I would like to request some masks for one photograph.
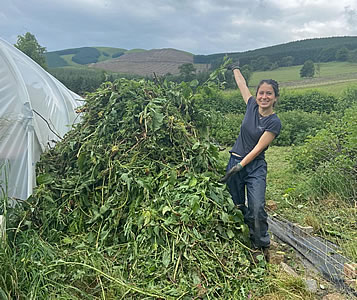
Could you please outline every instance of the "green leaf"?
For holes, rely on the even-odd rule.
[[[67,245],[73,244],[74,241],[70,238],[68,237],[66,237],[62,239],[62,242],[65,244],[69,244]]]
[[[227,233],[227,236],[231,239],[235,236],[231,229],[228,229],[226,233]]]
[[[151,212],[149,211],[145,211],[143,212],[144,222],[144,226],[146,226],[151,220]]]
[[[196,79],[195,79],[191,81],[190,84],[191,87],[197,87],[199,85],[199,81]]]
[[[221,217],[222,221],[225,223],[227,223],[229,220],[229,215],[223,211],[222,210]]]
[[[171,208],[169,206],[165,206],[162,211],[163,216],[164,216],[166,212],[171,211]]]
[[[83,172],[84,170],[85,172],[85,164],[87,159],[85,153],[83,152],[81,152],[77,160],[77,164],[79,168],[79,170]]]
[[[171,258],[170,252],[169,250],[165,250],[163,254],[162,261],[163,265],[166,267],[170,264]]]
[[[123,181],[127,184],[128,188],[129,191],[130,189],[130,185],[132,181],[133,180],[129,177],[129,173],[123,173],[120,178]]]
[[[46,173],[44,174],[38,175],[36,179],[38,185],[45,184],[49,184],[53,182],[54,182],[54,178],[50,175]]]
[[[0,288],[0,300],[5,300],[10,299],[3,290],[3,289]]]
[[[200,277],[195,273],[193,273],[192,276],[193,281],[194,285],[198,285],[201,281]]]
[[[197,178],[196,177],[192,177],[189,183],[189,187],[193,187],[197,185]]]
[[[192,149],[195,150],[200,146],[200,142],[198,141],[193,145]]]
[[[99,211],[101,215],[105,214],[109,209],[110,208],[110,204],[109,203],[105,203],[104,205],[100,207],[100,211]]]
[[[170,173],[169,183],[172,184],[174,184],[176,182],[177,178],[177,171],[174,169],[172,169]],[[168,181],[164,182],[167,183],[167,182]]]

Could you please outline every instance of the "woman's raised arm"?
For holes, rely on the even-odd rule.
[[[234,70],[233,68],[233,74],[238,87],[245,103],[247,103],[249,98],[253,95],[250,92],[246,83],[246,81],[241,72],[239,68],[235,68]]]

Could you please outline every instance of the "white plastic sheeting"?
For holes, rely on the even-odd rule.
[[[31,196],[35,182],[35,163],[39,160],[40,154],[61,137],[68,131],[73,123],[79,120],[74,109],[82,104],[81,97],[71,91],[27,56],[4,40],[0,39],[0,181],[2,189],[12,198],[24,200]]]

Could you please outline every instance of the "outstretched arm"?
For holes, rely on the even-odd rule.
[[[270,144],[274,139],[276,135],[274,133],[267,131],[265,131],[259,140],[256,146],[244,157],[242,161],[230,169],[223,178],[219,179],[221,183],[226,183],[231,176],[236,173],[240,171],[260,154],[264,149],[270,145]]]
[[[243,98],[243,99],[247,104],[249,98],[252,96],[247,86],[246,81],[241,72],[239,68],[235,68],[234,70],[233,68],[233,73],[235,80]]]
[[[254,148],[248,153],[240,163],[242,166],[243,167],[245,166],[255,159],[263,150],[269,146],[274,139],[276,135],[274,133],[267,131],[265,131]]]

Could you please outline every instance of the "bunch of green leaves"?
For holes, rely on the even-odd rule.
[[[222,175],[224,166],[218,164],[218,149],[201,134],[210,119],[198,104],[201,91],[216,88],[214,84],[198,87],[185,83],[177,84],[165,82],[159,83],[121,79],[112,83],[106,83],[94,93],[88,95],[83,110],[82,121],[52,149],[44,154],[37,166],[37,187],[33,196],[27,203],[30,207],[18,228],[25,232],[30,229],[37,230],[40,239],[49,244],[64,245],[59,248],[70,253],[77,249],[92,253],[101,253],[101,259],[108,258],[102,267],[65,257],[54,257],[51,265],[44,268],[41,286],[46,286],[50,282],[55,287],[66,282],[72,282],[71,288],[84,293],[84,287],[91,287],[94,281],[108,281],[115,284],[112,290],[96,289],[95,293],[132,298],[147,295],[160,298],[197,297],[229,298],[232,292],[245,293],[249,282],[259,282],[264,273],[264,269],[251,273],[248,258],[248,234],[240,211],[234,207],[224,186],[217,182]],[[109,263],[115,270],[109,275],[104,265]],[[75,267],[79,268],[76,279],[70,270]],[[83,275],[90,268],[91,274]]]
[[[312,112],[310,113],[299,110],[291,110],[293,111],[280,112],[279,115],[282,124],[282,128],[281,132],[276,140],[274,140],[274,145],[281,146],[302,145],[309,136],[314,136],[317,132],[325,127],[332,118],[331,114]]]
[[[211,123],[210,132],[211,138],[215,140],[219,145],[233,145],[233,144],[239,133],[240,128],[244,115],[242,114],[224,114],[217,112],[211,112]]]

